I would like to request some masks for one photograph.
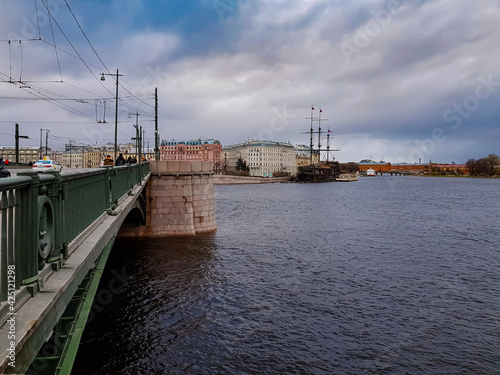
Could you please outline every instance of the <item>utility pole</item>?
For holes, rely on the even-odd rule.
[[[40,128],[40,145],[39,158],[40,160],[43,158],[43,154],[42,137],[42,132],[45,131],[49,131],[48,129]]]
[[[138,127],[139,126],[135,125],[134,126],[136,130],[136,137],[130,139],[135,140],[135,147],[136,145],[135,149],[136,151],[135,153],[136,157],[135,157],[137,161],[138,159],[138,145],[139,137],[138,133],[139,129],[138,131]]]
[[[72,141],[73,140],[69,139],[70,145],[69,149],[70,155],[70,159],[69,168],[73,167],[72,166]]]
[[[115,112],[115,129],[114,148],[114,162],[116,162],[117,154],[117,128],[118,108],[118,98],[119,76],[124,76],[120,74],[118,68],[116,74],[109,74],[101,73],[101,81],[105,81],[105,75],[107,75],[116,76],[116,91]]]
[[[142,145],[141,150],[142,148],[142,152],[143,154],[147,153],[145,151],[145,138],[144,136],[145,132],[145,128],[142,132],[141,137]]]
[[[142,156],[142,135],[143,133],[142,126],[140,126],[139,135],[139,156],[138,163],[140,163]]]
[[[19,165],[19,138],[23,138],[28,139],[30,138],[27,136],[20,136],[19,133],[19,125],[17,122],[15,125],[15,146],[16,160],[16,164]]]
[[[45,156],[49,156],[47,155],[48,153],[48,134],[50,131],[51,130],[47,130],[46,133],[46,141],[45,152]]]
[[[136,115],[136,123],[137,124],[133,125],[136,130],[136,137],[131,139],[136,141],[136,159],[139,163],[140,161],[140,155],[141,157],[140,149],[142,130],[142,126],[140,131],[139,132],[138,117],[139,115],[138,110],[135,115]],[[129,113],[129,116],[134,115],[131,113]]]
[[[156,161],[160,160],[159,146],[158,143],[159,143],[158,136],[158,97],[157,88],[155,88],[155,159]]]

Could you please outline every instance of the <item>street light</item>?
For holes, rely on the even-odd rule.
[[[105,81],[105,75],[116,76],[116,98],[115,119],[115,136],[114,143],[115,147],[114,148],[114,162],[116,162],[117,154],[117,127],[118,107],[118,86],[119,84],[118,77],[124,75],[120,74],[118,68],[116,74],[107,73],[101,73],[101,81]]]

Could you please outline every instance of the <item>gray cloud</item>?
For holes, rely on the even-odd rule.
[[[500,81],[500,70],[497,65],[500,34],[498,1],[488,0],[478,4],[463,0],[453,2],[439,1],[402,2],[398,11],[372,32],[362,48],[354,44],[357,33],[366,31],[389,6],[385,1],[354,1],[348,4],[338,1],[263,1],[257,2],[241,2],[221,20],[209,1],[189,16],[170,17],[162,24],[153,22],[145,9],[138,8],[135,13],[148,27],[128,26],[129,18],[120,7],[114,7],[113,22],[97,22],[92,11],[80,5],[81,23],[100,26],[89,33],[110,69],[120,68],[124,80],[135,84],[128,89],[145,100],[158,87],[160,98],[160,125],[162,137],[181,139],[202,136],[219,138],[224,144],[236,143],[261,134],[267,134],[276,112],[286,110],[291,116],[287,124],[270,134],[277,140],[308,143],[308,137],[299,133],[307,130],[310,104],[322,107],[342,151],[337,157],[342,160],[357,160],[371,156],[399,161],[410,161],[410,151],[431,137],[435,129],[443,129],[446,141],[436,144],[427,159],[462,162],[481,153],[499,153],[493,137],[498,136],[498,103],[500,87],[495,86],[487,99],[478,99],[477,109],[473,99],[480,79],[491,75],[495,82]],[[104,97],[111,96],[90,77],[88,71],[72,58],[61,57],[64,80]],[[53,50],[42,46],[30,51],[37,57],[26,63],[26,71],[50,76],[55,74]],[[69,120],[79,118],[60,109],[50,113],[48,104],[36,106],[49,121],[57,116]],[[348,61],[341,47],[341,42],[349,42],[358,49]],[[454,122],[446,121],[444,116],[448,110],[460,117],[461,125],[453,129]],[[465,104],[474,109],[464,116],[456,113],[453,106]],[[81,134],[68,127],[59,131],[81,139]],[[1,110],[4,119],[16,119],[16,112]],[[94,105],[89,103],[81,109],[93,117]],[[129,108],[124,106],[119,119],[125,123]],[[152,122],[143,121],[148,133],[152,136]],[[74,92],[63,86],[68,95],[82,95],[82,90]],[[127,139],[131,130],[123,126],[122,138]],[[16,8],[16,20],[28,9]],[[19,120],[29,120],[31,111],[25,111]],[[0,25],[3,35],[14,27]],[[5,72],[6,61],[4,53],[0,71]],[[86,49],[87,58],[95,63],[95,57]],[[113,81],[106,81],[106,87],[113,92]],[[13,94],[3,86],[0,93]],[[150,113],[152,108],[142,106],[145,112]],[[78,38],[80,48],[86,45]]]

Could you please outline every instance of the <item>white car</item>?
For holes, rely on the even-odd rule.
[[[39,172],[52,171],[61,171],[61,166],[52,160],[39,160],[32,165],[32,170],[35,171]]]

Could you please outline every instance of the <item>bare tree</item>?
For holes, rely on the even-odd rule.
[[[500,165],[500,157],[495,154],[489,154],[485,159],[488,164],[490,168],[490,175],[494,175],[495,171],[495,167],[498,165]]]

